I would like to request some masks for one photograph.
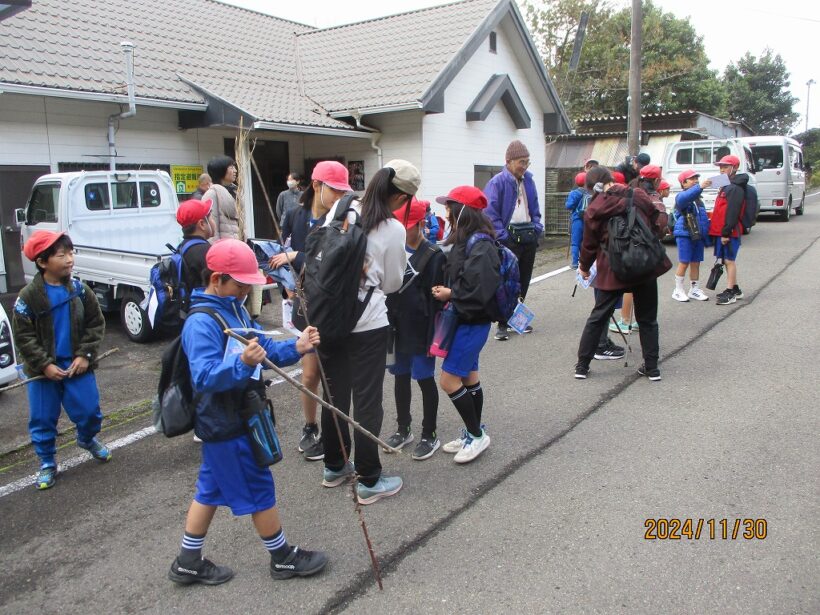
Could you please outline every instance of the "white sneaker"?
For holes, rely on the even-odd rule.
[[[709,298],[699,287],[695,286],[690,289],[688,293],[688,297],[695,300],[700,301],[708,301]]]
[[[673,299],[680,302],[688,302],[689,300],[685,291],[681,288],[676,288],[673,293],[672,296]]]
[[[460,437],[448,442],[441,447],[445,453],[454,454],[458,453],[462,449],[466,436],[466,430],[462,428]]]
[[[483,451],[487,449],[490,443],[490,436],[483,431],[481,438],[476,438],[469,436],[465,439],[464,444],[459,452],[455,454],[454,461],[457,463],[467,463],[473,460],[480,455]]]

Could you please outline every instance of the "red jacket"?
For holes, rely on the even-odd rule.
[[[610,218],[623,213],[626,209],[628,187],[621,185],[613,185],[606,193],[596,193],[590,202],[584,217],[584,232],[579,260],[580,268],[588,272],[593,263],[597,261],[597,276],[594,282],[595,287],[606,291],[622,290],[641,285],[644,281],[627,284],[616,278],[609,265],[608,257],[604,248],[608,238],[607,226]],[[662,205],[656,205],[645,191],[639,188],[633,192],[633,206],[637,208],[638,213],[659,238],[663,236],[668,217]],[[645,281],[661,276],[672,267],[671,261],[667,258]]]

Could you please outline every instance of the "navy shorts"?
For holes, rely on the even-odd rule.
[[[690,237],[676,237],[676,241],[678,250],[678,260],[682,263],[699,263],[704,261],[704,245],[703,241],[697,241],[693,242]]]
[[[492,323],[484,324],[459,324],[456,331],[450,350],[442,365],[442,371],[464,378],[474,371],[478,371],[479,367],[478,359],[481,351],[486,342]]]
[[[396,376],[410,374],[412,379],[417,381],[433,377],[435,369],[435,357],[427,356],[426,354],[412,355],[397,352],[395,355],[395,364],[388,368],[390,374]]]
[[[202,462],[197,482],[194,500],[201,504],[211,506],[229,506],[235,516],[251,514],[272,508],[276,504],[275,489],[273,477],[269,468],[258,466],[254,459],[248,436],[244,435],[230,440],[217,442],[202,442]]]
[[[714,253],[717,258],[723,258],[728,261],[735,261],[739,252],[741,241],[739,237],[733,237],[729,238],[729,242],[725,247],[722,243],[721,238],[717,237],[716,236],[715,241]]]

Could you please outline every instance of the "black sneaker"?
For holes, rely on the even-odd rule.
[[[414,437],[409,428],[404,428],[399,426],[396,432],[385,441],[388,445],[395,449],[401,449],[407,444],[413,441]]]
[[[430,437],[423,437],[415,448],[412,454],[412,458],[415,460],[425,460],[432,456],[436,450],[440,447],[440,440],[435,436]]]
[[[509,336],[508,327],[499,325],[495,335],[495,339],[499,341],[505,341],[509,340]]]
[[[315,424],[306,424],[302,430],[302,435],[298,445],[298,450],[303,453],[314,446],[317,441],[319,441],[319,430],[318,425],[314,423]]]
[[[644,363],[638,368],[637,372],[639,375],[647,377],[651,381],[661,381],[661,375],[660,371],[657,367],[653,369],[647,369]]]
[[[579,362],[575,367],[575,379],[587,379],[590,370],[589,366]]]
[[[528,334],[533,332],[533,328],[531,325],[527,325],[524,330],[524,334]]]
[[[615,360],[623,358],[625,355],[625,348],[615,345],[608,337],[605,345],[598,347],[594,355],[594,359],[599,360]]]
[[[273,579],[281,580],[299,576],[303,577],[312,575],[321,571],[327,565],[327,557],[326,553],[319,551],[314,551],[302,550],[297,546],[293,546],[291,552],[283,562],[277,563],[272,560],[270,566],[270,573]]]
[[[716,305],[726,305],[730,304],[735,303],[737,297],[732,289],[727,289],[716,296]]]
[[[304,449],[303,456],[306,460],[313,461],[324,460],[324,446],[321,437],[317,437],[311,445]]]
[[[736,299],[743,299],[744,295],[742,291],[738,285],[737,284],[731,289]]]
[[[168,578],[172,581],[179,584],[188,585],[198,583],[209,585],[218,585],[229,581],[234,575],[233,570],[227,567],[216,565],[208,559],[203,558],[190,564],[181,565],[178,557],[173,562],[168,574]]]

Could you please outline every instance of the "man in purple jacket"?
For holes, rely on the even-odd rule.
[[[530,155],[526,146],[520,140],[513,140],[506,150],[506,168],[490,180],[484,191],[488,200],[488,206],[485,211],[492,222],[498,239],[506,245],[518,257],[523,300],[525,299],[532,274],[538,240],[543,232],[537,192],[532,174],[527,170],[530,165]],[[507,323],[499,323],[494,339],[503,341],[509,339]],[[532,327],[528,326],[525,332],[530,334]]]

